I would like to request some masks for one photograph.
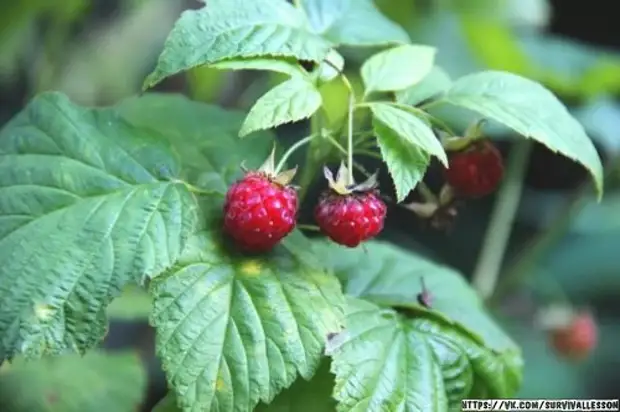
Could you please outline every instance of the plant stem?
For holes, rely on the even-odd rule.
[[[381,160],[383,159],[380,153],[375,152],[370,150],[358,149],[356,151],[355,149],[355,153],[366,156],[371,157],[376,159]]]
[[[532,143],[528,141],[521,141],[516,144],[508,160],[507,172],[505,180],[501,187],[489,221],[482,247],[472,278],[472,282],[474,287],[485,300],[490,296],[495,288],[505,253],[520,200],[523,186],[523,180]]]
[[[353,88],[350,82],[347,77],[343,74],[341,74],[342,80],[349,92],[348,114],[347,141],[347,156],[348,178],[348,184],[354,184],[353,175],[353,123],[353,117],[355,106],[355,96]]]
[[[318,226],[314,225],[304,224],[297,224],[296,227],[301,230],[317,231],[321,231],[321,230]]]
[[[225,196],[225,194],[221,192],[214,190],[208,190],[200,188],[189,183],[184,181],[176,181],[180,183],[181,183],[192,193],[197,195],[216,196]]]
[[[280,160],[275,169],[275,173],[278,174],[285,165],[289,157],[298,149],[304,145],[310,142],[317,134],[312,134],[302,139],[301,139],[291,146],[285,153]]]
[[[325,137],[331,144],[339,150],[342,154],[347,155],[347,150],[330,134],[326,134]]]
[[[304,165],[299,182],[300,188],[298,192],[299,201],[302,202],[318,170],[314,161],[315,144],[320,139],[315,139],[310,142],[310,144],[308,148]],[[311,125],[311,135],[319,135],[321,128],[321,112],[319,111],[310,119]]]
[[[548,229],[526,246],[512,261],[516,262],[509,267],[495,291],[492,297],[492,303],[496,303],[513,287],[520,281],[526,279],[528,274],[533,273],[536,265],[540,257],[544,255],[556,242],[560,238],[564,235],[569,228],[574,217],[582,208],[584,203],[589,198],[587,197],[592,191],[591,185],[588,181],[581,186],[567,203],[563,210],[558,212],[555,220]]]

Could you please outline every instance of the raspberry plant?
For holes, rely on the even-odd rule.
[[[156,330],[156,347],[170,386],[170,393],[156,409],[160,411],[418,411],[455,409],[462,398],[511,397],[521,385],[521,352],[494,321],[475,292],[456,271],[379,240],[370,240],[355,248],[343,248],[331,242],[310,240],[294,229],[268,252],[249,254],[223,234],[225,195],[232,183],[242,178],[241,162],[255,169],[267,158],[273,146],[271,127],[312,118],[310,134],[277,159],[283,165],[293,151],[306,145],[308,155],[297,180],[301,200],[332,152],[341,156],[348,175],[343,190],[350,190],[359,155],[379,157],[388,165],[399,204],[421,183],[433,157],[449,169],[447,150],[469,142],[469,133],[451,130],[441,117],[445,107],[466,109],[475,124],[479,118],[503,124],[520,137],[535,140],[583,165],[591,174],[600,198],[602,191],[602,165],[595,149],[582,127],[552,93],[533,81],[506,72],[486,71],[451,80],[433,61],[438,49],[412,43],[403,29],[380,14],[371,0],[301,0],[291,4],[282,0],[209,0],[201,9],[184,12],[171,32],[154,71],[146,79],[145,90],[172,75],[202,65],[226,70],[249,69],[281,72],[289,78],[264,94],[246,115],[195,102],[179,96],[150,93],[103,108],[81,108],[59,93],[42,93],[2,129],[0,139],[0,359],[52,357],[70,352],[87,353],[103,339],[107,328],[106,308],[124,286],[135,284],[146,287],[153,300],[151,323]],[[356,90],[345,75],[346,58],[338,52],[340,46],[381,49],[361,65],[362,91]],[[344,119],[325,113],[321,85],[342,81],[349,90]]]

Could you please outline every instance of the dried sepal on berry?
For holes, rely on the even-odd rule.
[[[419,217],[429,222],[432,227],[438,230],[445,230],[451,228],[458,214],[458,210],[455,202],[456,198],[452,188],[448,185],[444,185],[441,190],[438,196],[428,192],[425,193],[423,202],[411,202],[402,206],[410,210]]]
[[[253,171],[248,169],[242,161],[241,168],[246,174],[251,172],[258,173],[262,173],[273,182],[283,186],[289,186],[293,180],[297,172],[298,168],[297,166],[288,170],[280,171],[276,171],[275,154],[276,150],[274,145],[268,157],[259,168]]]

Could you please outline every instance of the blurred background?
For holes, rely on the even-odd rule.
[[[606,173],[605,200],[597,204],[583,168],[535,144],[529,156],[524,191],[502,271],[499,294],[491,303],[504,326],[523,348],[526,364],[524,384],[519,397],[540,398],[620,398],[620,240],[620,27],[614,17],[615,2],[607,0],[460,0],[376,0],[382,11],[409,31],[413,41],[438,46],[437,62],[453,77],[488,68],[510,71],[538,80],[557,94],[587,129],[604,161]],[[145,75],[152,69],[173,24],[183,10],[202,6],[197,0],[16,0],[2,2],[0,17],[0,125],[22,109],[33,95],[46,90],[61,90],[77,102],[87,105],[108,105],[139,92]],[[495,198],[491,197],[467,203],[449,233],[432,230],[403,208],[392,209],[383,238],[424,254],[459,269],[466,276],[472,274]],[[165,392],[164,377],[153,355],[153,335],[145,320],[150,302],[140,291],[130,289],[109,308],[113,321],[104,346],[124,357],[128,351],[139,354],[149,375],[141,375],[139,363],[126,373],[136,373],[135,384],[144,387],[143,395],[131,398],[138,410],[148,411]],[[247,111],[269,87],[283,80],[276,73],[228,72],[200,68],[162,82],[155,90],[185,94],[196,100]],[[600,342],[592,356],[578,364],[559,359],[548,346],[546,335],[531,326],[537,306],[562,299],[593,310],[600,326]],[[22,381],[26,386],[48,366],[40,365],[41,370],[15,367],[19,375],[0,370],[0,405],[6,404]],[[323,87],[326,102],[336,113],[347,94],[338,81]],[[373,50],[344,50],[347,75],[356,80],[356,69]],[[307,133],[307,123],[282,127],[276,132],[284,146]],[[503,129],[491,127],[488,132],[507,156],[512,150],[511,136]],[[391,186],[387,172],[382,170],[382,187],[389,192]],[[310,223],[311,202],[302,210],[302,219]],[[432,188],[440,183],[433,169],[427,179]],[[459,128],[468,125],[456,116],[448,120]],[[311,199],[323,188],[317,183],[306,198]]]

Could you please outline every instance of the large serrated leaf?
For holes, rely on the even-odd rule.
[[[321,106],[322,98],[320,93],[314,84],[306,79],[300,78],[292,78],[274,87],[258,100],[251,109],[239,133],[240,136],[244,136],[254,131],[268,129],[279,125],[301,120],[308,118],[314,114]]]
[[[331,261],[348,294],[355,297],[348,302],[345,332],[333,338],[327,347],[333,359],[332,370],[336,375],[335,397],[339,400],[338,411],[387,410],[427,411],[441,411],[458,408],[463,398],[500,398],[514,396],[520,385],[522,362],[519,349],[485,312],[482,304],[475,293],[456,272],[383,242],[373,241],[366,244],[367,252],[345,249],[322,243],[321,255]],[[422,279],[432,297],[432,309],[428,309],[418,303],[417,296],[422,290]]]
[[[388,127],[402,139],[403,143],[416,146],[435,156],[445,165],[447,165],[447,156],[443,147],[431,128],[427,123],[412,113],[403,108],[387,103],[368,103],[373,114],[373,118],[379,121]]]
[[[58,358],[46,358],[35,361],[27,361],[18,358],[12,363],[4,363],[0,369],[0,410],[5,412],[129,412],[139,410],[146,387],[147,379],[144,367],[137,354],[92,352],[83,357],[78,355],[65,355]]]
[[[372,56],[365,61],[361,68],[361,74],[365,87],[365,95],[378,91],[382,92],[402,90],[414,85],[423,79],[432,69],[436,52],[434,47],[422,45],[403,45],[382,51]]]
[[[0,360],[19,352],[29,355],[56,354],[68,350],[83,351],[95,345],[103,336],[106,326],[105,307],[126,283],[159,273],[176,261],[197,221],[195,198],[184,185],[173,180],[180,174],[180,164],[172,155],[166,142],[121,120],[114,109],[86,109],[74,105],[64,95],[49,93],[36,98],[0,132],[0,259],[3,263],[0,269]],[[162,166],[166,167],[167,173],[162,175]]]
[[[181,163],[180,177],[196,186],[224,194],[231,183],[243,173],[240,166],[244,161],[250,167],[259,167],[268,155],[273,145],[273,134],[264,131],[256,132],[256,139],[246,140],[238,138],[238,132],[246,114],[240,111],[225,110],[217,106],[194,102],[181,95],[149,93],[141,97],[128,99],[118,106],[118,114],[126,121],[139,128],[146,130],[151,134],[167,140],[173,147]]]
[[[603,170],[601,161],[592,142],[579,122],[571,115],[563,104],[548,90],[536,82],[511,73],[496,71],[487,71],[467,75],[457,80],[442,98],[435,103],[446,103],[462,107],[477,112],[490,119],[509,127],[525,137],[535,139],[549,148],[580,163],[587,168],[591,175],[600,198],[603,188]]]
[[[306,13],[314,31],[337,44],[356,46],[362,46],[383,45],[393,43],[410,43],[410,38],[404,29],[381,14],[372,0],[301,0],[302,7]]]
[[[428,166],[430,162],[430,155],[417,146],[411,144],[404,139],[392,129],[377,119],[373,119],[373,128],[376,135],[377,143],[380,149],[383,159],[387,166],[393,181],[397,197],[397,202],[402,202],[423,178]]]
[[[217,411],[226,410],[251,411],[260,401],[269,402],[283,389],[291,385],[298,375],[310,380],[319,365],[326,336],[341,329],[343,297],[337,279],[304,254],[298,254],[299,244],[287,245],[288,239],[271,253],[263,256],[246,257],[228,249],[218,229],[213,229],[199,233],[192,239],[179,262],[167,273],[153,280],[150,291],[154,299],[152,323],[157,329],[156,346],[169,380],[175,390],[180,405],[184,411]],[[303,241],[303,236],[292,235],[296,242]],[[304,253],[308,253],[311,245],[306,244]]]
[[[309,30],[306,19],[302,12],[283,0],[210,0],[206,6],[198,10],[190,10],[183,13],[170,34],[155,69],[145,80],[144,88],[151,87],[165,78],[182,71],[198,66],[211,64],[225,59],[238,58],[278,56],[321,62],[332,47],[331,43]]]

